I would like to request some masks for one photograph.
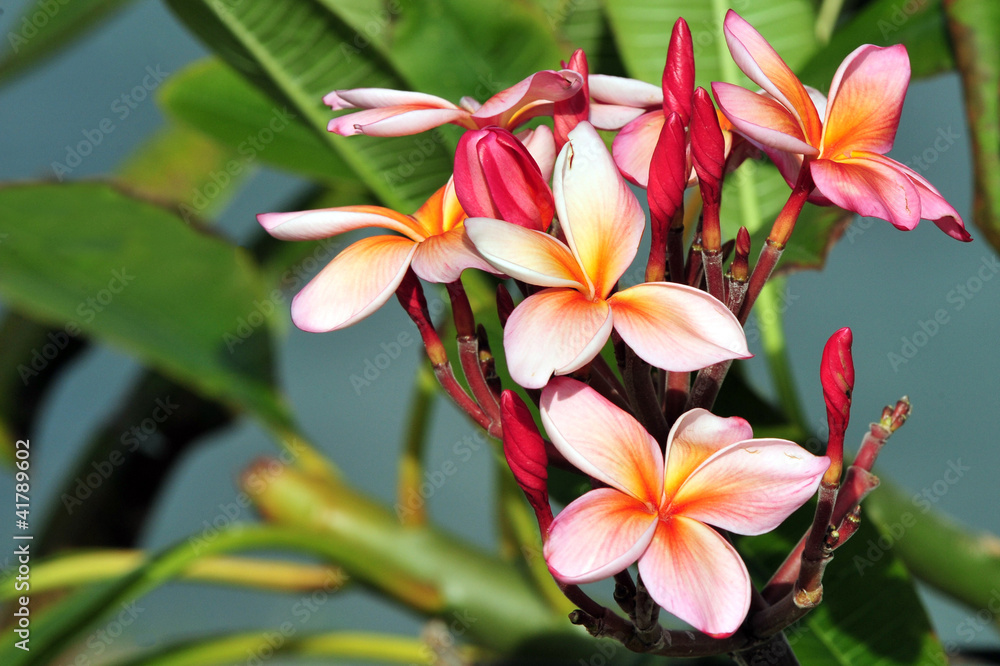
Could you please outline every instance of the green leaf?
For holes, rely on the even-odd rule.
[[[196,217],[200,220],[209,220],[224,209],[253,171],[253,165],[243,163],[242,157],[236,165],[237,153],[196,131],[183,126],[172,124],[149,139],[118,168],[117,181],[140,197],[177,204],[185,221],[190,222]]]
[[[112,662],[114,666],[188,666],[195,663],[201,666],[225,665],[249,661],[248,655],[262,655],[322,659],[324,663],[341,663],[346,660],[376,661],[380,663],[430,664],[439,663],[425,641],[417,638],[356,632],[334,632],[318,634],[280,636],[280,642],[276,642],[274,630],[237,634],[199,639],[174,644],[121,661]],[[478,654],[477,650],[465,648],[461,651],[471,664]]]
[[[808,0],[756,0],[752,3],[736,0],[715,0],[693,3],[688,0],[607,0],[606,6],[614,36],[626,67],[632,77],[658,84],[661,79],[671,32],[676,19],[683,16],[691,29],[695,55],[697,85],[706,86],[713,81],[726,81],[748,86],[752,85],[738,71],[730,56],[723,34],[722,23],[727,9],[734,8],[765,37],[794,70],[815,53],[817,46],[813,29],[815,18],[813,3]]]
[[[835,31],[829,44],[813,56],[799,72],[802,81],[826,93],[836,70],[845,57],[862,44],[873,44],[884,46],[900,43],[906,45],[910,56],[912,77],[929,76],[952,69],[954,64],[945,23],[941,0],[923,0],[919,2],[900,2],[896,0],[875,0],[856,13],[848,22]]]
[[[909,574],[893,552],[878,546],[881,535],[866,519],[849,542],[838,549],[824,576],[822,604],[785,633],[800,663],[849,666],[923,666],[927,664],[947,664],[948,660],[932,629]],[[754,578],[760,583],[766,580],[796,543],[811,521],[813,506],[808,504],[774,532],[757,537],[738,539],[738,546]]]
[[[49,2],[31,2],[20,16],[12,21],[6,39],[9,49],[0,58],[0,84],[7,82],[66,48],[121,10],[130,0],[65,0]]]
[[[471,96],[481,102],[541,69],[559,69],[560,59],[568,59],[571,54],[560,49],[542,13],[528,11],[524,6],[504,0],[478,0],[474,4],[463,0],[425,0],[424,2],[405,5],[392,38],[390,57],[396,68],[420,91],[440,95],[457,102],[461,96]]]
[[[244,0],[236,4],[206,0],[195,2],[168,0],[168,4],[186,24],[226,61],[284,103],[335,148],[342,158],[387,206],[405,213],[413,212],[434,191],[446,182],[451,173],[452,159],[438,132],[401,138],[341,137],[327,133],[326,126],[333,113],[320,101],[330,90],[365,86],[407,90],[410,86],[384,59],[375,48],[360,49],[352,45],[357,33],[339,16],[315,0]]]
[[[975,197],[973,207],[973,219],[996,250],[1000,251],[1000,92],[1000,4],[993,2],[970,2],[966,0],[956,0],[947,4],[946,12],[965,93],[966,108],[973,136],[973,151],[975,163]]]
[[[184,223],[170,211],[129,197],[107,184],[84,183],[67,185],[28,185],[0,188],[0,233],[6,234],[0,264],[0,293],[11,306],[74,335],[80,332],[126,350],[170,376],[194,386],[202,395],[248,410],[274,425],[288,424],[287,408],[271,384],[270,337],[261,303],[268,304],[255,267],[243,251]]]
[[[356,180],[354,174],[332,146],[312,127],[306,124],[286,106],[277,103],[217,59],[208,58],[193,64],[174,74],[158,91],[158,103],[175,119],[211,137],[228,148],[234,161],[229,172],[240,173],[261,162],[324,181]]]
[[[248,526],[237,522],[233,527],[213,532],[210,539],[207,535],[194,536],[164,551],[131,573],[111,583],[80,590],[32,621],[31,630],[31,652],[15,648],[13,640],[0,645],[0,662],[7,666],[50,663],[74,639],[88,628],[108,616],[122,611],[153,590],[182,575],[198,562],[218,554],[240,550],[286,549],[329,559],[332,550],[328,541],[310,533],[271,526]],[[322,589],[330,591],[338,589],[344,583],[342,575],[330,573],[329,584]]]

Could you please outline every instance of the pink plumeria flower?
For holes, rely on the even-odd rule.
[[[555,378],[542,392],[540,409],[543,423],[555,447],[578,469],[607,486],[590,491],[568,505],[553,521],[543,552],[555,578],[566,584],[592,583],[618,573],[637,561],[640,575],[655,602],[697,629],[714,637],[727,637],[738,629],[749,611],[751,583],[746,567],[732,545],[711,526],[746,536],[772,531],[815,492],[829,461],[826,457],[816,457],[789,440],[753,438],[751,426],[740,417],[721,418],[699,408],[680,416],[669,433],[665,457],[656,441],[631,417],[586,385],[567,378]]]
[[[282,240],[316,240],[367,227],[378,227],[394,231],[401,235],[377,235],[361,239],[345,249],[296,295],[291,307],[292,320],[302,331],[325,332],[350,326],[373,313],[391,297],[410,268],[421,278],[430,282],[447,283],[458,280],[463,269],[473,268],[495,272],[478,254],[466,235],[463,223],[466,216],[455,195],[453,181],[436,191],[414,215],[405,215],[386,208],[364,205],[294,212],[259,214],[257,219],[271,235]]]
[[[611,294],[616,284],[634,259],[646,221],[642,208],[619,173],[600,136],[589,122],[581,122],[569,135],[569,141],[557,157],[553,186],[556,210],[566,244],[542,232],[487,218],[470,218],[466,223],[467,232],[482,256],[503,273],[528,283],[548,287],[521,302],[510,316],[503,335],[508,367],[514,381],[527,388],[542,388],[553,374],[568,374],[586,365],[600,352],[614,328],[639,357],[654,366],[673,371],[691,371],[728,359],[750,357],[742,327],[726,306],[703,291],[675,283],[655,282],[642,284]]]
[[[809,170],[815,189],[810,200],[822,204],[830,203],[863,216],[879,217],[904,230],[913,229],[922,218],[931,220],[950,237],[965,241],[971,240],[958,213],[927,180],[908,167],[885,156],[893,145],[910,76],[910,64],[905,46],[897,45],[885,48],[862,44],[843,61],[831,84],[829,101],[816,91],[805,87],[765,39],[732,9],[723,23],[728,46],[739,68],[764,91],[763,95],[726,83],[713,83],[713,91],[720,107],[738,131],[766,151],[792,186],[797,182],[804,158],[808,158]]]
[[[422,93],[376,88],[363,88],[333,91],[324,97],[324,102],[334,110],[359,108],[363,110],[335,118],[329,122],[328,131],[345,136],[361,134],[386,137],[416,134],[450,122],[468,129],[481,129],[492,125],[511,130],[538,116],[552,114],[555,102],[570,98],[582,88],[583,78],[573,70],[546,70],[534,74],[512,87],[498,93],[481,105],[475,99],[464,97],[459,106],[439,97]]]

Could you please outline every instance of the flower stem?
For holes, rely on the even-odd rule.
[[[488,431],[492,436],[500,438],[500,410],[499,403],[484,374],[484,369],[480,361],[480,351],[478,335],[470,302],[460,280],[448,284],[447,288],[452,305],[457,335],[457,346],[463,373],[474,397],[489,420]]]
[[[419,487],[423,480],[423,457],[436,395],[436,386],[433,374],[426,365],[421,364],[418,370],[408,415],[403,454],[400,459],[397,486],[397,499],[400,504],[404,504],[410,496],[419,496]],[[427,518],[424,503],[419,503],[413,511],[401,516],[401,521],[406,525],[417,526],[426,524]]]

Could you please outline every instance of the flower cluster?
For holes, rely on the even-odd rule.
[[[905,48],[862,46],[843,61],[827,98],[803,85],[760,34],[731,10],[724,23],[726,41],[739,68],[763,90],[751,91],[724,82],[711,85],[719,110],[706,90],[696,87],[690,31],[681,19],[674,28],[661,85],[591,73],[580,50],[563,70],[538,72],[482,103],[464,97],[458,105],[430,95],[372,88],[334,91],[324,99],[333,110],[359,109],[332,119],[328,130],[341,135],[402,136],[450,123],[466,129],[458,144],[453,177],[412,215],[370,205],[259,215],[260,224],[275,237],[290,240],[319,239],[366,227],[380,227],[393,233],[366,237],[344,250],[295,297],[291,317],[300,328],[318,332],[339,329],[364,319],[396,293],[419,328],[438,378],[457,403],[493,434],[502,437],[512,469],[538,515],[548,567],[572,600],[582,599],[574,585],[619,575],[637,562],[643,590],[660,606],[712,637],[728,637],[739,629],[750,608],[752,582],[727,533],[753,535],[772,530],[815,493],[820,482],[839,483],[841,452],[818,458],[785,439],[755,439],[746,420],[714,416],[709,410],[731,360],[750,357],[742,324],[787,241],[806,200],[884,219],[900,229],[912,229],[923,216],[956,239],[969,240],[960,216],[924,178],[889,157],[910,73]],[[752,274],[748,276],[749,235],[741,229],[731,272],[724,276],[719,210],[722,178],[758,150],[772,159],[793,189]],[[551,444],[547,447],[521,400],[499,386],[485,334],[477,330],[460,278],[467,268],[514,280],[524,297],[517,305],[502,286],[497,298],[509,377],[536,401]],[[448,285],[469,394],[455,380],[426,308],[418,279]],[[549,455],[581,472],[595,486],[552,519],[546,483]],[[651,212],[651,246],[644,282],[624,289],[618,284],[635,259],[648,221],[633,188],[646,188]],[[701,225],[685,224],[685,190],[697,186],[704,206]],[[610,346],[619,367],[616,374],[602,352]],[[599,130],[615,133],[610,153]]]

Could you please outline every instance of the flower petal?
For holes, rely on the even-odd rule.
[[[531,284],[548,287],[565,287],[589,291],[589,284],[576,259],[565,245],[546,233],[521,227],[504,221],[487,218],[469,218],[464,225],[470,238],[481,255],[489,262],[507,275]]]
[[[495,125],[508,129],[512,129],[538,114],[533,112],[536,106],[571,98],[582,86],[583,80],[580,74],[571,70],[545,70],[535,73],[511,87],[498,93],[485,102],[472,116],[479,127]]]
[[[657,529],[649,546],[639,559],[639,573],[653,600],[669,612],[710,636],[721,638],[733,634],[741,625],[749,610],[751,591],[751,583],[747,570],[738,553],[723,537],[706,525],[682,516],[672,516],[669,520],[658,522]]]
[[[948,235],[958,240],[965,242],[971,241],[972,237],[965,229],[963,220],[956,210],[947,202],[936,188],[928,181],[915,171],[901,164],[896,163],[898,169],[904,173],[911,181],[919,193],[921,208],[920,215],[922,219],[930,220]]]
[[[343,115],[330,120],[327,127],[328,131],[343,136],[364,135],[380,137],[396,137],[416,134],[448,123],[457,122],[469,116],[468,112],[461,109],[441,109],[412,106],[395,106],[385,108],[371,109]]]
[[[569,141],[557,158],[553,185],[557,213],[568,244],[592,283],[599,298],[605,298],[635,256],[645,223],[645,215],[638,201],[621,176],[602,140],[589,122],[581,122],[569,135]]]
[[[731,53],[739,68],[753,81],[770,94],[795,115],[809,144],[818,145],[821,137],[822,127],[820,118],[807,90],[793,72],[760,33],[734,11],[729,9],[724,21],[724,34]]]
[[[659,282],[640,284],[614,294],[608,301],[612,308],[615,329],[640,358],[657,367],[671,371],[688,371],[700,369],[724,360],[750,357],[742,327],[726,306],[705,292],[685,285]]]
[[[350,326],[375,311],[391,297],[402,280],[417,249],[417,243],[397,236],[373,236],[356,241],[336,257],[295,296],[291,308],[292,321],[302,330],[313,332],[326,332]]]
[[[500,273],[479,254],[463,227],[459,226],[445,233],[430,237],[419,243],[415,253],[412,258],[412,268],[419,277],[429,282],[445,284],[459,279],[462,272],[468,268],[475,268],[494,274]]]
[[[588,492],[570,504],[555,518],[544,546],[544,556],[555,579],[567,584],[596,582],[624,570],[642,554],[652,539],[658,521],[655,511],[650,511],[636,500],[613,489],[605,488]]]
[[[830,464],[830,458],[814,456],[793,442],[776,439],[751,439],[733,444],[715,453],[701,464],[678,489],[668,510],[673,515],[683,515],[739,534],[750,535],[762,534],[774,529],[815,493],[822,476]]]
[[[418,133],[469,116],[468,112],[442,98],[422,93],[379,88],[357,88],[359,89],[336,90],[326,95],[323,101],[334,110],[360,108],[365,110],[340,116],[331,120],[328,125],[328,131],[345,136],[364,134],[375,136],[401,136]]]
[[[663,483],[663,458],[658,444],[633,417],[614,405],[587,385],[575,380],[557,377],[552,379],[542,391],[540,411],[543,424],[554,445],[568,461],[586,474],[626,493],[654,511],[659,504]]]
[[[610,335],[612,327],[611,313],[605,301],[591,301],[574,289],[545,289],[531,296],[518,305],[511,314],[504,332],[504,343],[509,371],[515,382],[526,388],[542,388],[553,374],[567,374],[584,366],[598,354]]]
[[[644,188],[648,187],[649,170],[654,149],[665,121],[665,116],[660,109],[645,114],[625,125],[614,138],[612,145],[613,160],[623,175],[631,182]]]
[[[519,132],[517,136],[534,159],[541,172],[543,180],[547,183],[551,181],[552,174],[556,157],[556,149],[555,140],[551,129],[543,124],[532,130],[528,130],[523,134]]]
[[[425,236],[423,228],[411,217],[386,208],[374,206],[349,206],[345,207],[288,212],[257,214],[257,220],[269,234],[281,240],[315,240],[331,237],[353,230],[371,227],[386,228],[402,234],[415,241],[423,240]]]
[[[335,110],[354,108],[370,109],[407,106],[427,108],[449,109],[453,110],[459,108],[447,100],[430,94],[382,88],[358,88],[335,90],[323,97],[323,102]]]
[[[728,83],[717,82],[712,84],[712,89],[719,107],[738,132],[761,145],[787,152],[800,154],[817,155],[819,150],[809,144],[798,122],[786,108],[774,99]]]
[[[834,158],[845,152],[860,150],[883,154],[892,149],[910,76],[910,66],[906,48],[900,45],[883,48],[871,45],[863,45],[851,53],[839,67],[831,86],[822,143],[822,152],[825,157]]]
[[[816,189],[837,206],[860,215],[880,218],[888,221],[899,229],[912,230],[918,223],[921,216],[921,202],[919,193],[910,178],[898,168],[898,163],[879,154],[855,152],[851,158],[841,158],[837,160],[820,159],[812,162],[810,168]]]
[[[672,427],[667,440],[664,491],[664,502],[675,494],[678,488],[697,467],[718,451],[730,445],[753,437],[752,428],[746,420],[738,417],[721,418],[704,409],[698,408],[686,412],[679,417]]]
[[[650,110],[663,106],[663,94],[662,87],[638,80],[629,78],[598,74],[591,74],[588,78],[588,82],[591,98],[599,103],[645,110]]]

